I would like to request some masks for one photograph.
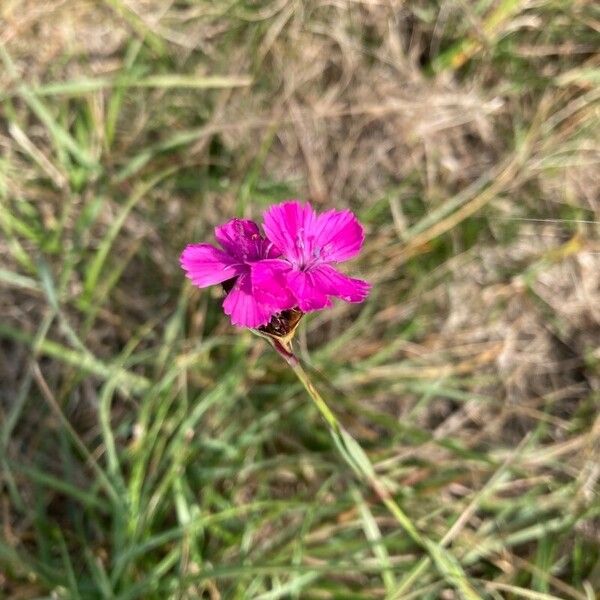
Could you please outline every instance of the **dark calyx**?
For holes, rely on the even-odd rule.
[[[258,330],[263,333],[278,338],[286,338],[292,335],[304,313],[298,308],[291,308],[280,312],[274,315],[271,320],[267,325],[259,327]],[[226,294],[230,292],[238,278],[236,276],[221,283],[222,287]]]
[[[262,326],[257,329],[262,332],[268,335],[278,337],[285,338],[294,332],[300,320],[304,314],[299,308],[292,308],[290,309],[284,310],[274,315],[266,326]]]

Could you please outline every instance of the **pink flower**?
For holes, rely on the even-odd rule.
[[[267,324],[275,313],[292,307],[295,303],[293,296],[284,288],[285,282],[281,276],[276,276],[261,293],[259,298],[253,289],[252,274],[252,267],[263,259],[272,259],[280,255],[272,243],[261,235],[258,226],[250,220],[232,219],[223,225],[215,228],[215,237],[224,250],[219,249],[209,244],[190,244],[183,251],[180,258],[180,263],[188,278],[198,287],[202,288],[236,279],[223,302],[224,312],[231,317],[233,325],[255,328]],[[268,290],[276,290],[275,295],[271,294]]]
[[[265,214],[263,227],[268,239],[281,251],[281,258],[268,257],[252,265],[252,279],[258,299],[285,304],[289,299],[288,295],[290,290],[297,302],[297,306],[305,313],[331,306],[330,296],[338,297],[348,302],[362,302],[366,297],[371,286],[365,281],[348,277],[331,265],[355,257],[359,252],[364,240],[363,228],[350,210],[330,210],[318,215],[309,204],[296,201],[288,201],[270,207]]]

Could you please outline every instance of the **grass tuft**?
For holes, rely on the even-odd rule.
[[[0,597],[12,598],[149,599],[175,598],[240,599],[511,598],[592,600],[600,589],[600,378],[600,236],[598,11],[593,1],[406,2],[382,0],[247,2],[128,0],[2,0],[0,9]],[[349,269],[373,283],[373,292],[364,305],[339,305],[301,321],[295,349],[344,434],[337,440],[349,463],[343,462],[323,420],[292,373],[264,341],[227,324],[217,291],[191,289],[177,265],[184,244],[211,239],[213,226],[234,215],[259,219],[266,206],[290,197],[310,198],[319,208],[348,207],[367,225],[365,250]],[[358,480],[349,464],[369,474],[369,482]]]

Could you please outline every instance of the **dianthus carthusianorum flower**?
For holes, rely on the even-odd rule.
[[[288,201],[268,208],[264,218],[264,227],[267,237],[262,236],[256,222],[240,219],[233,219],[215,229],[215,237],[223,249],[219,249],[209,244],[190,244],[183,250],[180,262],[188,277],[196,286],[201,288],[221,283],[228,293],[222,306],[233,324],[256,329],[261,328],[265,333],[282,336],[282,332],[293,331],[303,313],[317,310],[331,306],[331,297],[337,297],[349,302],[361,302],[367,296],[370,286],[364,281],[346,276],[331,265],[351,259],[359,253],[364,239],[363,228],[351,211],[330,210],[318,215],[307,202]]]
[[[350,302],[362,302],[366,297],[371,287],[367,282],[344,275],[331,265],[351,259],[359,253],[364,240],[363,228],[350,210],[330,210],[318,215],[309,204],[296,201],[288,201],[270,207],[265,213],[263,227],[267,237],[281,252],[281,257],[275,258],[269,257],[252,265],[252,276],[257,298],[277,299],[284,304],[290,291],[296,300],[296,305],[304,312],[314,311],[331,306],[331,296]]]
[[[277,280],[270,282],[269,289],[276,289],[277,293],[274,297],[266,290],[258,296],[254,291],[252,281],[252,268],[259,260],[277,257],[280,253],[273,244],[262,236],[256,223],[249,220],[233,219],[223,225],[215,228],[215,236],[223,251],[206,243],[188,245],[181,254],[180,261],[182,267],[193,284],[201,288],[225,282],[233,284],[223,303],[224,312],[231,317],[232,324],[240,326],[254,328],[267,324],[273,315],[282,310],[291,308],[296,301],[291,294],[285,290],[285,283],[281,277]]]

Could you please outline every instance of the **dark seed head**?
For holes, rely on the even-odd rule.
[[[260,331],[270,336],[278,338],[288,338],[292,336],[299,323],[304,313],[298,308],[287,309],[273,316],[268,324],[259,328]]]
[[[275,314],[267,325],[259,327],[258,331],[265,335],[281,341],[282,343],[287,344],[291,340],[298,325],[304,314],[299,308],[291,308]],[[220,283],[226,295],[229,293],[235,284],[237,276]]]

